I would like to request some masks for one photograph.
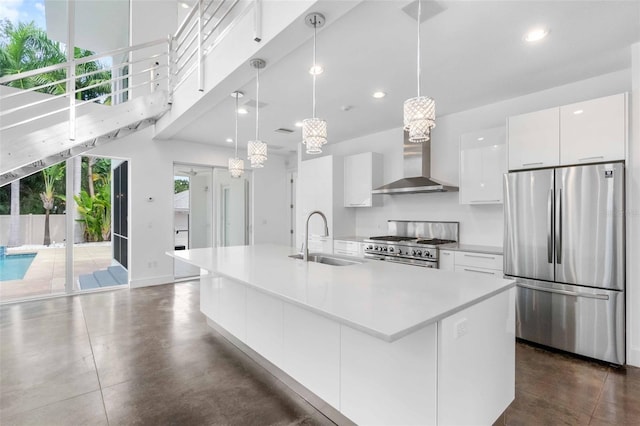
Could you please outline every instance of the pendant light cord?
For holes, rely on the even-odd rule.
[[[420,38],[421,10],[421,0],[418,0],[418,15],[417,22],[418,20],[417,31],[417,79],[418,97],[420,97],[421,89],[421,69],[420,42],[421,36]]]
[[[314,27],[313,51],[313,70],[312,74],[313,78],[313,84],[312,101],[313,109],[312,114],[313,118],[316,118],[316,78],[317,74],[316,61],[316,41],[317,23],[317,19],[318,18],[314,17],[313,27]]]
[[[235,94],[235,157],[237,160],[238,156],[238,127],[238,104],[239,94],[237,91]]]
[[[260,70],[259,67],[256,67],[256,135],[255,140],[258,141],[259,139],[259,74]]]

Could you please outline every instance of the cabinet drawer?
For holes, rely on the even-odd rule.
[[[490,276],[494,276],[498,278],[502,278],[503,274],[501,270],[490,269],[486,268],[482,268],[469,266],[458,265],[454,268],[456,272],[460,272],[471,273],[479,275]]]
[[[456,268],[459,266],[465,266],[479,268],[484,268],[502,271],[503,269],[503,256],[499,255],[470,252],[455,252],[455,262]]]
[[[333,250],[334,254],[347,256],[362,257],[364,253],[363,252],[362,244],[356,241],[342,240],[334,240]]]

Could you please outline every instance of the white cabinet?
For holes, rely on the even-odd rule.
[[[455,251],[455,271],[458,272],[472,273],[486,275],[492,275],[498,277],[503,277],[503,256],[499,255],[473,252]]]
[[[439,253],[439,262],[438,269],[444,270],[448,270],[452,271],[455,270],[455,262],[454,258],[455,256],[454,251],[440,250]]]
[[[309,244],[309,253],[320,253],[333,254],[333,239],[328,236],[310,235],[308,242]]]
[[[502,180],[503,174],[507,172],[506,137],[504,126],[470,133],[462,135],[460,142],[460,179],[459,200],[460,204],[497,204],[503,202],[503,195]]]
[[[355,214],[354,209],[344,208],[344,166],[342,157],[328,155],[300,162],[298,174],[298,180],[296,189],[298,204],[296,211],[297,239],[296,246],[301,247],[304,237],[305,224],[308,214],[317,209],[326,215],[330,237],[337,235],[353,235],[355,231]],[[309,235],[314,236],[324,236],[324,225],[322,219],[319,215],[314,215],[309,221]],[[334,245],[331,241],[327,249],[330,253]]]
[[[228,278],[221,277],[218,279],[219,287],[219,320],[217,321],[222,327],[245,343],[246,336],[245,289],[244,285]]]
[[[283,301],[247,287],[246,290],[246,344],[264,357],[276,366],[282,366],[283,362]]]
[[[558,107],[548,109],[515,116],[508,118],[508,160],[510,170],[546,167],[559,165],[560,117],[560,111]]]
[[[334,407],[339,409],[340,405],[340,326],[337,322],[287,303],[284,303],[284,316],[283,349],[284,359],[282,369],[297,381]]]
[[[371,207],[378,204],[380,200],[379,195],[375,199],[372,194],[372,190],[382,185],[382,155],[371,152],[358,154],[344,157],[344,207]],[[378,200],[378,203],[373,202]]]
[[[562,165],[621,160],[625,158],[627,104],[626,93],[606,97],[560,107],[560,159]]]
[[[359,257],[364,257],[364,249],[363,244],[357,241],[341,240],[334,240],[333,253],[339,255]]]
[[[508,148],[509,170],[537,168],[621,160],[625,160],[628,129],[627,93],[619,94],[511,117],[508,118]]]

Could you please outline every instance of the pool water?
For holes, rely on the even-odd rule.
[[[35,253],[31,253],[27,254],[17,254],[7,255],[0,257],[0,281],[17,280],[23,279],[25,274],[36,255]]]

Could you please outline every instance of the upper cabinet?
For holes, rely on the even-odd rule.
[[[460,179],[459,200],[460,204],[495,204],[503,202],[502,177],[507,171],[506,138],[504,126],[465,134],[461,136],[460,145]]]
[[[508,118],[508,138],[509,142],[508,157],[509,170],[555,166],[559,164],[560,113],[558,107],[511,117]]]
[[[382,155],[377,153],[369,152],[348,156],[344,158],[344,207],[372,207],[379,198],[374,199],[372,195],[372,190],[382,185]]]
[[[510,170],[547,167],[610,161],[624,160],[627,134],[627,96],[625,93],[516,116],[508,118],[508,154]]]
[[[625,146],[627,130],[626,117],[626,108],[627,102],[625,93],[560,107],[560,141],[560,164],[565,165],[620,160],[625,159]]]

